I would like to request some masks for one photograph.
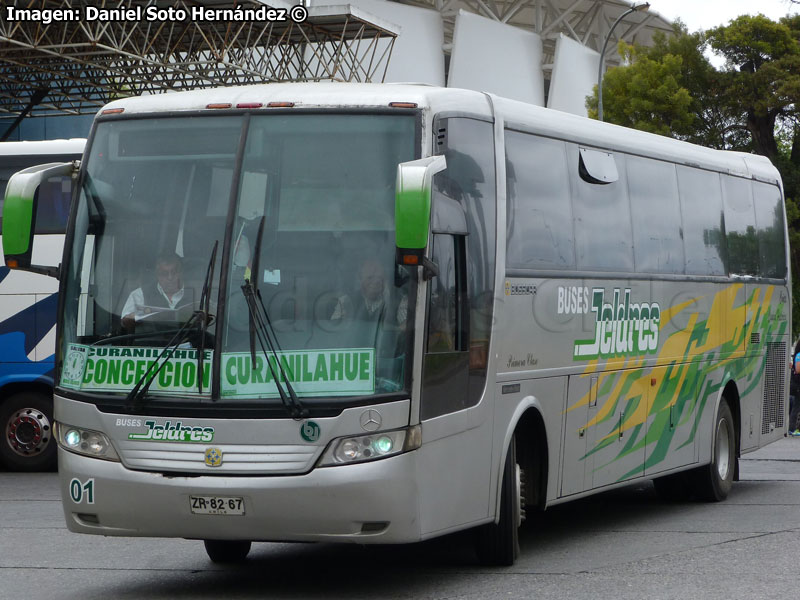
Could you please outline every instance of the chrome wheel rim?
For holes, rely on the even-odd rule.
[[[9,446],[15,454],[24,457],[28,457],[41,454],[50,442],[52,427],[48,418],[42,411],[32,408],[23,408],[14,412],[9,419],[5,428],[5,437]]]
[[[716,435],[716,464],[719,477],[723,480],[727,479],[729,473],[731,456],[730,447],[730,440],[727,422],[724,418],[719,420]]]

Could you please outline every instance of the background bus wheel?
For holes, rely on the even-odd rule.
[[[43,471],[53,469],[56,465],[56,442],[52,439],[53,431],[53,403],[49,396],[37,391],[30,391],[13,394],[0,404],[0,427],[2,427],[2,439],[0,439],[0,461],[11,471]]]
[[[524,518],[523,506],[525,506],[524,489],[524,475],[516,460],[515,438],[513,436],[506,458],[501,486],[500,515],[499,522],[486,524],[477,529],[476,549],[478,558],[482,564],[496,566],[512,566],[519,553],[518,530]]]
[[[722,398],[714,422],[714,443],[711,463],[695,470],[692,474],[699,499],[712,502],[722,501],[727,497],[732,487],[736,461],[736,442],[735,429],[732,414],[726,399]]]
[[[212,562],[226,564],[242,562],[246,559],[251,547],[251,541],[227,540],[204,540],[205,549]]]

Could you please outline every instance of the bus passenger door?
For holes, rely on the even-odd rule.
[[[424,357],[421,421],[461,410],[467,406],[469,357],[468,346],[468,319],[466,297],[465,250],[464,237],[445,234],[434,234],[433,239],[433,262],[438,266],[439,272],[430,282],[429,287],[426,353]]]

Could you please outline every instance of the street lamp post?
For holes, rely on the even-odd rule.
[[[628,15],[632,12],[646,10],[650,7],[649,1],[638,5],[634,5],[629,9],[620,15],[613,24],[605,38],[600,55],[598,74],[598,117],[599,121],[603,122],[603,108],[602,81],[604,62],[604,57],[607,45],[616,26]]]

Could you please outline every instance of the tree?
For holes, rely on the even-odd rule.
[[[622,43],[619,50],[631,65],[626,69],[612,69],[605,75],[603,83],[604,97],[610,100],[604,103],[604,120],[629,127],[664,135],[686,134],[692,130],[694,117],[690,110],[692,99],[687,89],[679,84],[682,58],[671,55],[666,56],[661,60],[653,60],[647,54],[647,50]],[[598,113],[598,101],[596,93],[588,99],[589,116],[597,118]]]
[[[776,126],[792,123],[796,116],[794,104],[800,93],[800,46],[798,42],[800,24],[799,17],[783,19],[778,24],[762,15],[752,16],[745,15],[731,21],[729,25],[710,29],[707,35],[711,47],[725,57],[729,69],[722,74],[729,113],[741,116],[750,134],[754,151],[775,161],[779,154],[776,136]]]

